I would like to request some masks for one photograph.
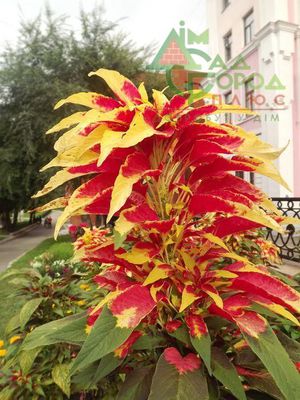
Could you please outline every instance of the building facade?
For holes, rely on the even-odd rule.
[[[266,177],[245,173],[244,178],[254,183],[265,191],[268,195],[273,197],[300,196],[300,0],[207,0],[207,10],[209,33],[209,53],[213,62],[209,69],[213,74],[213,87],[210,91],[220,94],[224,103],[245,105],[257,112],[257,116],[233,115],[225,115],[225,121],[238,124],[247,130],[254,132],[264,140],[279,148],[287,147],[275,164],[290,187],[291,192]]]

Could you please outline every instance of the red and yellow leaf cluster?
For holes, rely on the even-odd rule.
[[[208,334],[205,318],[212,315],[218,315],[236,324],[242,332],[256,338],[266,330],[267,321],[252,308],[258,304],[299,326],[298,318],[294,314],[300,313],[300,296],[295,290],[278,279],[263,265],[256,265],[230,248],[227,243],[232,236],[263,227],[281,231],[284,219],[261,190],[235,175],[236,171],[248,171],[264,175],[287,186],[272,163],[281,153],[253,134],[233,125],[210,122],[209,115],[228,111],[227,106],[208,104],[209,97],[199,91],[184,92],[168,100],[163,93],[153,90],[151,102],[143,85],[136,88],[134,84],[117,72],[101,69],[91,74],[105,80],[116,97],[110,98],[94,93],[79,93],[59,102],[57,108],[68,102],[88,107],[87,111],[76,113],[62,120],[47,133],[65,130],[55,145],[58,155],[44,168],[57,167],[62,168],[36,196],[44,195],[73,178],[84,177],[84,182],[69,197],[59,198],[42,208],[63,207],[64,211],[57,222],[55,235],[72,215],[97,214],[117,217],[113,237],[108,231],[95,228],[85,230],[85,234],[75,244],[78,258],[88,261],[95,261],[108,265],[96,279],[100,287],[108,289],[109,293],[90,314],[96,316],[105,304],[114,316],[118,327],[135,329],[142,323],[154,323],[164,321],[166,331],[174,331],[185,323],[192,338],[199,338]],[[200,362],[191,355],[182,360],[171,350],[164,355],[180,372],[197,367]],[[116,351],[120,357],[128,352],[128,346],[138,338],[138,333]],[[174,319],[169,316],[165,322],[165,310],[172,311]],[[245,113],[249,112],[242,108],[238,112]]]

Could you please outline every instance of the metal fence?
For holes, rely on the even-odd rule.
[[[284,216],[294,217],[299,219],[299,224],[288,224],[285,228],[285,233],[283,234],[277,232],[270,229],[268,229],[267,238],[279,247],[281,256],[282,258],[290,260],[297,262],[300,262],[300,197],[290,198],[279,198],[275,197],[277,198],[272,198],[278,209],[282,211]]]

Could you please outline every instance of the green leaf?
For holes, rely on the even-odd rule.
[[[91,331],[77,356],[71,369],[71,376],[77,371],[84,368],[88,365],[100,359],[120,346],[129,336],[133,330],[133,328],[120,328],[116,326],[116,319],[109,310],[105,307],[102,311]]]
[[[29,350],[37,347],[50,345],[57,343],[68,343],[78,345],[82,343],[87,336],[85,332],[86,318],[86,312],[84,312],[79,314],[75,314],[40,326],[35,329],[29,334],[26,337],[24,341],[22,346],[22,350]]]
[[[159,360],[155,371],[148,400],[209,400],[209,396],[207,382],[200,369],[190,372],[180,374],[174,366],[166,362],[164,356],[162,355]]]
[[[209,400],[220,400],[220,391],[218,382],[212,377],[207,377],[208,390],[209,394]]]
[[[171,333],[167,333],[171,336],[175,338],[186,345],[190,346],[191,345],[190,336],[187,328],[185,325],[181,325],[180,327],[173,332]]]
[[[300,343],[290,338],[282,332],[280,331],[276,332],[276,334],[280,342],[283,346],[289,355],[291,359],[295,362],[300,362]]]
[[[250,400],[274,400],[274,399],[273,395],[272,397],[264,393],[257,391],[253,390],[249,390],[251,391],[247,392],[247,399]]]
[[[165,341],[163,337],[146,335],[141,335],[143,336],[139,337],[137,341],[133,344],[132,349],[139,350],[150,350],[159,347],[163,347],[166,345]]]
[[[300,375],[283,347],[269,325],[264,333],[260,333],[258,338],[249,335],[243,332],[245,339],[254,352],[261,360],[270,374],[271,374],[282,394],[289,400],[299,400],[300,386]]]
[[[254,377],[255,376],[247,376],[246,378],[247,382],[251,388],[256,389],[274,397],[275,399],[280,400],[285,400],[285,398],[280,391],[277,386],[271,375],[267,373],[261,374],[258,373],[258,375]]]
[[[234,364],[237,365],[247,367],[251,369],[257,370],[261,370],[265,368],[264,367],[261,361],[257,356],[251,349],[251,348],[247,346],[247,347],[242,349],[238,351],[234,359]]]
[[[55,384],[66,394],[69,399],[70,395],[70,388],[71,384],[70,379],[70,373],[69,375],[70,368],[69,364],[56,364],[52,370],[52,377]]]
[[[8,323],[6,325],[5,330],[5,334],[8,335],[12,332],[18,328],[19,328],[20,324],[20,317],[19,313],[13,316],[13,317],[9,319]]]
[[[146,366],[148,367],[139,368],[131,372],[126,378],[119,392],[116,400],[144,400],[148,399],[149,394],[154,370],[153,366]]]
[[[43,348],[39,347],[36,347],[36,348],[29,350],[25,351],[21,351],[18,357],[19,357],[19,362],[23,373],[26,374],[29,372],[35,359],[41,350]]]
[[[39,306],[43,300],[43,298],[37,298],[30,300],[26,303],[25,303],[20,312],[20,326],[21,330],[23,330],[25,326],[30,319],[33,314]]]
[[[5,388],[4,389],[0,391],[0,400],[13,400],[14,398],[14,390],[10,388],[7,387]]]
[[[114,353],[110,353],[103,357],[100,362],[92,378],[91,377],[91,382],[90,386],[92,386],[96,384],[103,378],[112,372],[118,367],[122,364],[123,361],[124,360],[114,356]]]
[[[221,349],[214,347],[212,349],[212,370],[213,374],[225,387],[229,389],[232,394],[239,400],[246,400],[246,396],[242,384],[235,368],[226,355]]]
[[[207,368],[210,376],[212,372],[211,367],[211,339],[209,334],[204,334],[199,338],[190,336],[191,342],[193,346],[200,356],[204,362],[206,367]]]

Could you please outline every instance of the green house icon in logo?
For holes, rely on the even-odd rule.
[[[175,65],[179,65],[184,67],[186,69],[197,69],[197,64],[194,60],[191,54],[193,53],[195,54],[202,55],[203,52],[195,49],[190,49],[186,48],[185,41],[185,28],[180,28],[180,34],[177,33],[173,27],[151,64],[146,68],[152,70],[165,70],[170,68]],[[187,40],[188,44],[201,44],[199,43],[208,44],[208,30],[204,31],[202,34],[198,35],[189,29],[187,31]],[[184,23],[182,20],[181,27]]]

